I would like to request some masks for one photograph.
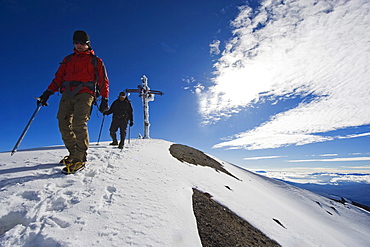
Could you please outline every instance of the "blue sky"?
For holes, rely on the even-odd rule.
[[[0,28],[2,53],[0,77],[3,93],[0,152],[11,150],[36,107],[35,97],[40,96],[52,80],[60,61],[73,50],[72,35],[75,30],[84,30],[90,35],[92,47],[106,65],[111,85],[110,104],[125,88],[136,88],[142,75],[146,75],[151,89],[164,91],[164,96],[155,96],[155,101],[150,103],[150,136],[191,146],[228,161],[253,170],[276,170],[370,172],[370,105],[369,69],[370,7],[367,1],[356,0],[340,2],[293,0],[283,4],[279,1],[209,0],[169,1],[94,1],[84,2],[63,0],[51,1],[42,0],[34,1],[1,0]],[[50,106],[42,108],[19,148],[23,149],[62,144],[57,125],[56,115],[60,95],[56,94],[49,99]],[[139,133],[143,134],[143,111],[140,98],[133,94],[129,97],[133,103],[135,124],[131,129],[131,137],[136,138]],[[90,142],[96,142],[102,118],[95,108],[89,122]],[[109,140],[110,115],[106,119],[101,140]]]

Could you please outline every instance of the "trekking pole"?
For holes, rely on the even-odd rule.
[[[130,132],[131,126],[129,126],[129,135],[128,142],[130,145]]]
[[[99,145],[99,143],[101,135],[102,130],[104,123],[105,115],[103,115],[103,117],[100,129],[98,139],[98,141],[96,145]]]
[[[40,101],[37,105],[37,107],[29,121],[22,133],[14,147],[11,153],[12,156],[17,150],[17,149],[22,141],[28,130],[30,126],[37,114],[41,108],[42,107],[42,103]]]

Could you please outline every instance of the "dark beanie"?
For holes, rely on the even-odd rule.
[[[78,30],[74,32],[73,39],[75,41],[83,41],[87,43],[90,43],[90,39],[88,34],[85,32],[81,30]]]
[[[124,92],[120,92],[119,96],[126,96],[126,93]]]

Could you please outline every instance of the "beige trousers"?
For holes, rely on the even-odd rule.
[[[69,155],[74,156],[76,161],[81,161],[86,160],[87,151],[89,147],[89,138],[88,131],[87,122],[90,118],[92,107],[94,100],[94,96],[88,93],[77,94],[70,98],[66,97],[66,93],[63,93],[61,99],[57,116],[59,128],[63,140],[66,147],[69,152]]]

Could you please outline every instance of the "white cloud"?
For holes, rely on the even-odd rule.
[[[220,42],[219,40],[214,40],[212,44],[208,45],[210,46],[210,54],[212,55],[216,55],[220,54],[220,48],[219,50]]]
[[[360,137],[370,136],[370,133],[361,133],[363,134],[358,134],[343,136],[339,136],[336,138],[341,139],[346,139]]]
[[[370,166],[343,166],[343,168],[354,169],[369,169],[370,171]]]
[[[283,157],[287,157],[285,156],[264,156],[260,157],[253,157],[243,158],[243,160],[253,160],[268,159],[273,159]]]
[[[321,156],[325,157],[332,156],[336,156],[339,154],[320,154],[322,155],[318,155]]]
[[[195,82],[195,78],[191,76],[189,77],[190,76],[187,77],[182,79],[182,81],[188,84],[191,84]]]
[[[305,166],[294,167],[266,168],[265,172],[270,173],[272,172],[288,174],[293,173],[297,174],[302,173],[306,174],[321,173],[333,173],[350,174],[357,173],[364,174],[368,174],[370,179],[370,167],[369,165],[359,166],[355,166],[351,165],[349,166],[342,166],[330,167],[326,166],[322,167]],[[258,171],[264,170],[264,168],[259,167],[257,168],[248,168],[249,170]]]
[[[202,85],[198,83],[195,87],[194,85],[195,91],[195,93],[199,95],[202,91],[203,89],[204,91],[204,86],[202,86]]]
[[[357,161],[370,161],[370,157],[352,157],[348,158],[342,158],[324,159],[318,159],[300,160],[287,160],[287,162],[321,162],[340,162]]]
[[[370,124],[370,88],[369,84],[370,72],[370,4],[367,0],[335,1],[320,1],[300,0],[280,1],[270,0],[264,2],[256,15],[249,7],[241,7],[239,16],[234,20],[234,37],[227,44],[222,56],[215,65],[216,71],[214,85],[204,90],[199,90],[199,110],[204,119],[204,123],[213,123],[237,113],[241,110],[258,102],[263,98],[280,99],[298,96],[304,98],[297,107],[271,117],[270,120],[251,130],[235,135],[232,140],[219,143],[213,147],[245,148],[250,150],[257,149],[274,148],[290,145],[300,145],[331,140],[342,137],[323,136],[322,133],[345,128]],[[303,100],[307,95],[314,98],[310,102]],[[368,136],[368,132],[358,136]],[[346,136],[346,138],[352,138],[357,136]]]

